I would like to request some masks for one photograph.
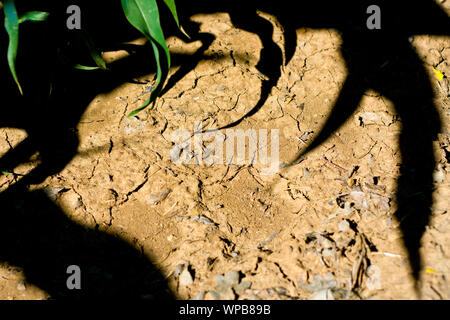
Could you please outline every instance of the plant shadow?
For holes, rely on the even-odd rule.
[[[397,209],[394,216],[399,223],[404,245],[407,251],[412,275],[415,280],[416,292],[420,295],[420,278],[423,262],[419,252],[422,237],[430,220],[433,188],[433,173],[436,163],[433,151],[433,141],[437,140],[437,134],[441,132],[441,122],[437,108],[433,102],[435,98],[427,72],[410,42],[411,37],[421,34],[432,35],[449,35],[450,26],[448,17],[434,1],[423,1],[410,5],[404,1],[359,1],[338,17],[340,23],[335,24],[336,14],[324,15],[323,20],[330,22],[324,27],[337,29],[341,34],[342,40],[341,51],[348,71],[348,75],[327,120],[312,142],[301,152],[293,162],[325,142],[355,112],[364,93],[370,88],[393,102],[402,126],[399,141],[401,156],[401,164],[396,193]],[[378,30],[369,30],[365,25],[368,15],[364,12],[371,4],[377,4],[382,10],[382,28]],[[280,20],[286,22],[291,20],[292,15],[283,13]],[[325,6],[337,10],[339,5],[326,2]],[[318,22],[310,16],[312,28]],[[291,21],[287,28],[295,29]],[[299,20],[308,19],[302,15]]]
[[[129,63],[126,71],[119,66],[116,71],[105,72],[99,71],[87,72],[71,68],[64,59],[80,58],[92,65],[87,49],[77,42],[76,34],[65,29],[65,10],[69,4],[76,4],[76,1],[54,3],[48,2],[47,9],[44,1],[37,4],[24,1],[17,4],[19,12],[31,10],[47,10],[53,13],[52,20],[47,23],[23,25],[20,29],[20,44],[17,62],[17,71],[25,96],[20,96],[10,74],[6,61],[2,59],[0,65],[1,74],[5,75],[2,90],[2,115],[0,122],[1,128],[18,128],[26,131],[27,137],[0,157],[0,170],[13,172],[19,164],[29,163],[32,156],[37,154],[35,169],[23,176],[13,174],[16,181],[0,193],[0,263],[22,269],[27,283],[34,285],[45,291],[52,299],[67,298],[113,297],[155,299],[176,299],[168,287],[166,279],[148,256],[121,238],[98,229],[89,229],[69,219],[61,208],[54,203],[43,190],[30,191],[29,186],[42,183],[47,177],[57,174],[70,162],[77,153],[79,142],[76,128],[85,109],[98,94],[109,92],[125,82],[152,72],[154,68],[147,69],[138,64]],[[110,19],[116,20],[114,39],[101,38],[105,42],[119,47],[119,43],[136,39],[140,36],[125,20],[119,8],[110,6]],[[78,265],[81,271],[81,290],[69,290],[66,284],[69,275],[67,268],[71,265]],[[86,17],[86,24],[93,28],[97,25],[91,21],[100,8],[91,6],[92,13]],[[7,36],[3,29],[0,33],[0,52],[6,52]],[[62,55],[56,48],[69,48],[73,50]],[[101,30],[93,36],[101,37],[101,33],[111,30]],[[48,85],[53,79],[53,87]]]
[[[392,101],[403,127],[399,138],[402,161],[397,187],[396,196],[398,208],[394,216],[399,221],[405,247],[408,253],[412,275],[415,280],[416,290],[419,294],[420,272],[424,266],[419,252],[422,237],[429,222],[431,214],[433,183],[432,176],[436,162],[433,152],[433,143],[441,129],[441,121],[436,107],[433,102],[434,95],[427,72],[410,42],[411,37],[418,35],[434,35],[449,36],[450,22],[447,14],[432,0],[417,1],[413,5],[407,1],[348,1],[344,4],[332,0],[302,2],[298,8],[293,8],[291,2],[255,1],[247,1],[244,7],[240,1],[230,1],[213,4],[207,1],[200,0],[180,8],[180,12],[201,13],[227,12],[235,26],[258,35],[263,45],[258,68],[269,79],[262,83],[260,99],[251,110],[236,121],[217,129],[229,128],[235,126],[248,117],[256,113],[265,103],[271,90],[278,82],[282,65],[282,51],[273,41],[273,28],[270,22],[261,18],[257,13],[257,9],[275,16],[283,28],[285,41],[285,59],[287,64],[294,55],[297,43],[297,28],[332,29],[341,34],[342,42],[340,49],[346,65],[348,75],[330,114],[322,128],[309,145],[302,150],[290,164],[295,165],[300,158],[319,146],[332,136],[356,110],[360,101],[367,90],[372,89]],[[381,29],[369,30],[366,24],[368,18],[367,9],[370,5],[378,5],[381,10]]]
[[[118,237],[98,230],[93,230],[73,222],[59,207],[52,202],[43,190],[31,191],[15,185],[0,194],[0,202],[2,206],[0,238],[0,261],[7,262],[9,266],[21,267],[27,282],[42,289],[53,299],[63,298],[82,299],[93,297],[118,297],[140,299],[174,299],[173,295],[167,288],[166,280],[158,269],[150,262],[148,257]],[[81,288],[69,290],[66,282],[72,273],[66,270],[73,264],[80,268]]]
[[[60,53],[52,49],[64,46],[73,39],[73,34],[65,29],[66,9],[69,4],[80,4],[88,31],[93,31],[94,42],[101,47],[120,47],[123,42],[135,39],[141,36],[129,26],[121,11],[120,2],[61,1],[57,4],[48,2],[47,9],[56,15],[48,24],[24,26],[19,56],[18,73],[24,76],[22,85],[27,97],[19,97],[14,83],[10,78],[4,87],[4,100],[0,126],[25,129],[29,137],[0,158],[0,169],[12,171],[19,164],[24,163],[38,151],[41,164],[15,184],[0,194],[2,227],[0,238],[0,261],[23,268],[28,281],[48,292],[53,297],[77,297],[111,295],[138,296],[148,294],[157,298],[172,298],[163,278],[152,262],[138,251],[118,238],[96,230],[88,230],[68,219],[60,209],[41,191],[27,191],[27,185],[39,183],[62,170],[77,153],[78,141],[75,129],[86,107],[97,94],[109,91],[131,78],[145,75],[155,70],[146,67],[153,58],[148,50],[111,66],[112,73],[96,72],[89,73],[61,68],[55,61],[61,60]],[[300,28],[335,29],[342,35],[341,51],[348,71],[348,75],[326,123],[311,143],[297,157],[303,156],[326,141],[353,113],[366,90],[373,89],[393,102],[402,122],[400,141],[402,163],[397,192],[398,210],[394,215],[399,222],[413,275],[417,282],[423,265],[419,252],[421,239],[430,220],[432,200],[432,175],[435,164],[432,143],[441,129],[440,119],[433,101],[434,95],[425,68],[409,42],[409,37],[420,34],[448,36],[449,24],[448,16],[432,1],[422,1],[412,6],[405,1],[350,1],[343,5],[335,1],[307,2],[298,10],[292,10],[289,2],[249,1],[243,6],[241,1],[230,0],[225,3],[198,0],[178,3],[180,15],[184,15],[186,28],[192,32],[192,41],[201,40],[203,45],[193,56],[175,57],[181,67],[169,80],[164,92],[170,89],[201,61],[206,58],[204,54],[214,39],[213,35],[198,32],[198,27],[187,19],[197,13],[228,12],[235,27],[257,34],[263,45],[257,69],[268,78],[262,82],[260,100],[240,119],[223,127],[232,127],[254,114],[263,106],[280,77],[283,57],[281,48],[273,42],[274,29],[271,23],[258,15],[256,9],[273,14],[284,28],[286,63],[290,60],[295,52],[297,40],[296,30]],[[66,285],[66,268],[73,264],[79,265],[87,277],[80,292],[68,291]],[[382,30],[366,29],[367,6],[378,3],[382,11]],[[25,1],[21,3],[23,10],[45,10],[45,5]],[[88,56],[80,44],[68,57]],[[0,32],[0,46],[3,53],[7,42],[5,33]],[[3,75],[10,75],[5,61],[0,66]],[[49,79],[57,79],[50,97]],[[103,20],[96,19],[99,12],[105,16]],[[62,26],[54,31],[53,25]]]

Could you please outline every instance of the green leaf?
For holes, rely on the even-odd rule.
[[[19,24],[18,17],[15,5],[13,0],[5,0],[3,3],[3,8],[5,15],[5,21],[4,25],[9,37],[9,42],[7,54],[8,64],[12,75],[20,91],[21,95],[24,95],[18,79],[15,68],[15,63],[17,55],[19,36]]]
[[[47,20],[49,13],[41,11],[29,11],[22,15],[18,20],[19,23],[22,23],[30,21],[31,22],[39,22]]]
[[[96,70],[101,69],[100,67],[96,67],[86,66],[80,64],[76,64],[72,66],[76,69],[83,70]]]
[[[135,115],[146,108],[150,103],[154,101],[161,90],[163,83],[167,76],[168,72],[167,70],[163,71],[160,62],[159,49],[155,43],[151,42],[157,64],[157,79],[152,92],[150,96],[142,106],[137,109],[136,109],[129,114],[128,117],[134,116]]]
[[[83,30],[81,32],[81,37],[86,45],[88,49],[91,56],[99,68],[105,70],[107,69],[105,61],[103,59],[100,54],[95,47],[95,46],[92,39],[89,35],[88,33]],[[86,70],[94,70],[92,69],[83,69]]]
[[[164,3],[167,5],[171,12],[178,26],[179,26],[179,21],[176,9],[175,2],[174,0],[164,0]]]
[[[180,26],[179,19],[177,13],[175,2],[175,0],[164,0],[164,2],[168,7],[172,14],[178,27],[186,37],[190,38],[181,25]]]
[[[144,34],[151,43],[157,64],[157,80],[149,99],[139,108],[128,115],[131,116],[145,109],[150,103],[154,101],[161,90],[165,80],[167,77],[170,66],[170,55],[163,33],[161,26],[158,8],[156,0],[121,0],[122,6],[126,17],[131,24],[143,34]],[[162,60],[165,60],[166,64],[162,65]]]
[[[168,65],[170,66],[170,57],[161,26],[158,8],[155,0],[121,0],[125,15],[130,23],[151,41],[157,43],[164,51],[166,53]]]

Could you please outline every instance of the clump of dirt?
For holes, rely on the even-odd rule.
[[[174,132],[182,127],[193,135],[200,121],[203,130],[221,127],[241,118],[259,99],[263,77],[255,67],[262,44],[256,35],[234,27],[226,13],[193,16],[203,32],[213,34],[216,38],[204,54],[213,58],[202,61],[158,100],[155,106],[129,119],[126,115],[145,101],[153,74],[139,78],[144,84],[124,84],[106,94],[98,95],[87,108],[77,128],[80,142],[77,154],[63,170],[40,184],[30,186],[31,190],[44,189],[51,200],[73,221],[88,228],[116,235],[150,258],[167,280],[169,288],[178,299],[417,299],[408,259],[397,220],[393,217],[396,207],[395,192],[400,165],[398,138],[401,127],[391,101],[373,91],[366,91],[357,110],[334,135],[294,166],[283,167],[273,175],[260,174],[267,165],[259,163],[177,164],[172,159]],[[279,164],[289,163],[320,130],[338,97],[346,76],[346,68],[339,49],[341,40],[337,31],[300,29],[295,55],[282,71],[282,75],[261,110],[232,129],[279,129]],[[438,60],[440,70],[449,75],[448,40],[424,35],[414,39],[413,44],[428,70],[444,126],[435,145],[437,163],[431,221],[422,240],[421,252],[426,268],[421,270],[423,299],[449,299],[449,189],[450,115],[448,107],[448,78],[436,80],[432,67]],[[24,285],[22,273],[4,264],[0,270],[0,299],[39,299],[48,294],[32,284]],[[0,149],[3,154],[24,139],[23,132],[13,129],[1,129]],[[201,46],[200,41],[188,44],[177,38],[169,38],[168,42],[171,52],[192,53]],[[0,190],[10,188],[20,176],[1,175]],[[15,169],[15,173],[24,175],[36,165],[31,162]]]

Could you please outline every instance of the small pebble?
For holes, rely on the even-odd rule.
[[[243,293],[246,290],[250,288],[252,283],[249,281],[242,281],[242,282],[234,287],[235,292],[239,295]]]
[[[167,189],[163,191],[159,194],[157,195],[151,195],[150,197],[150,201],[147,201],[146,204],[149,205],[155,205],[162,201],[166,199],[168,195],[171,191],[170,189]]]
[[[232,286],[237,285],[239,282],[239,272],[237,271],[231,271],[227,273],[226,272],[225,277],[224,275],[226,281]]]
[[[286,295],[284,296],[288,295],[288,290],[283,287],[279,287],[275,288],[275,289],[279,295]]]
[[[24,282],[22,281],[20,281],[17,286],[17,290],[21,291],[25,291],[26,290],[26,286]]]
[[[303,175],[305,179],[309,179],[308,178],[310,174],[310,172],[307,168],[303,168]]]
[[[202,223],[206,225],[212,225],[217,226],[217,224],[213,221],[205,216],[201,215],[197,215],[192,218],[193,221],[198,221],[196,222]]]
[[[220,296],[217,292],[213,291],[209,291],[208,293],[210,294],[212,298],[216,300],[220,300]]]
[[[181,273],[179,279],[179,284],[183,286],[187,286],[192,284],[194,281],[191,274],[187,268],[185,268]]]
[[[338,225],[338,230],[342,232],[346,232],[348,230],[349,226],[350,226],[348,221],[346,220],[342,220]]]
[[[143,94],[149,93],[153,90],[153,86],[148,86],[144,89]]]
[[[327,248],[323,250],[321,251],[323,252],[321,252],[324,257],[328,257],[335,256],[336,251],[332,248]]]
[[[345,214],[343,215],[347,215],[351,213],[352,211],[351,205],[350,202],[346,201],[344,204],[344,208],[340,210]]]
[[[235,295],[231,287],[219,287],[221,288],[215,289],[220,292],[218,292],[220,296],[220,299],[225,300],[233,300],[235,299]]]
[[[330,289],[322,289],[312,295],[311,300],[334,300],[334,297]]]
[[[47,187],[43,189],[45,190],[44,191],[49,198],[53,201],[55,201],[59,192],[63,190],[65,188],[59,187]]]
[[[385,219],[385,222],[387,227],[391,227],[392,225],[392,219],[393,218],[389,217]]]
[[[205,292],[206,291],[202,290],[192,299],[195,300],[203,300],[205,296]]]
[[[228,284],[227,280],[226,280],[224,275],[219,274],[219,275],[216,276],[216,286],[219,287],[224,286],[228,286]]]
[[[174,277],[179,277],[183,269],[184,265],[185,264],[180,264],[176,266],[174,271],[173,273]]]
[[[444,175],[443,171],[439,170],[436,170],[433,174],[433,181],[437,183],[441,183],[444,179]]]
[[[364,122],[364,123],[369,122],[375,122],[379,120],[380,120],[380,116],[378,114],[371,112],[363,112],[365,113],[361,113],[360,116]]]

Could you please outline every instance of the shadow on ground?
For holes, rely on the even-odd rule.
[[[410,266],[417,287],[422,263],[419,251],[421,239],[429,222],[431,213],[433,181],[432,176],[435,165],[432,143],[442,129],[438,112],[433,102],[434,96],[428,76],[422,62],[410,43],[410,37],[417,35],[449,35],[450,22],[446,13],[432,0],[412,2],[408,1],[348,1],[344,4],[334,1],[305,1],[294,7],[290,1],[248,1],[243,9],[241,1],[229,1],[215,5],[205,1],[197,1],[197,6],[187,6],[179,10],[198,12],[227,12],[236,27],[256,34],[260,37],[263,47],[257,67],[268,79],[262,83],[260,99],[250,111],[238,120],[221,128],[229,128],[235,126],[258,111],[265,103],[272,89],[277,83],[280,77],[283,58],[281,49],[272,41],[273,27],[271,23],[257,14],[257,9],[275,16],[284,29],[286,64],[290,61],[296,49],[298,28],[331,29],[337,30],[342,38],[341,52],[347,67],[348,75],[332,111],[323,127],[313,141],[291,162],[297,164],[297,160],[323,143],[351,117],[367,89],[373,89],[393,102],[403,127],[400,136],[400,146],[402,163],[397,192],[398,210],[394,215],[400,223],[404,243],[409,255]],[[370,30],[365,26],[369,15],[365,12],[370,5],[378,5],[381,10],[381,30]]]
[[[64,64],[64,59],[80,58],[79,63],[93,65],[88,53],[73,33],[68,32],[64,27],[66,6],[62,3],[55,5],[49,4],[46,8],[54,14],[50,23],[21,26],[21,37],[17,68],[25,96],[21,98],[11,78],[5,59],[1,61],[1,72],[6,80],[2,90],[2,116],[0,122],[1,127],[24,129],[29,136],[1,157],[0,164],[2,171],[13,172],[19,164],[28,162],[31,156],[40,153],[37,159],[38,164],[26,177],[16,176],[18,181],[0,194],[0,262],[23,269],[26,281],[45,291],[53,298],[122,297],[158,299],[174,299],[167,287],[166,280],[149,258],[130,244],[119,238],[101,231],[86,228],[70,220],[61,209],[52,202],[43,190],[29,192],[28,185],[41,183],[48,177],[61,171],[77,153],[78,141],[76,128],[81,116],[94,97],[103,92],[108,92],[125,82],[154,71],[150,62],[153,56],[146,57],[149,68],[142,67],[142,61],[127,64],[126,71],[119,66],[117,72],[85,72],[74,70]],[[91,13],[83,16],[87,26],[99,26],[99,34],[104,32],[115,39],[101,39],[113,45],[138,38],[139,34],[130,27],[122,15],[119,1],[117,6],[106,6],[107,10],[92,7],[83,11]],[[67,290],[66,281],[69,276],[66,269],[71,265],[78,265],[81,270],[81,290]],[[105,29],[110,27],[95,22],[98,12],[108,14],[115,23],[107,33]],[[22,12],[29,10],[44,10],[46,5],[43,0],[44,7],[37,4],[22,2],[18,8]],[[0,33],[1,52],[6,52],[7,37],[3,29]],[[53,96],[49,99],[50,79],[54,79]],[[59,46],[73,51],[66,50],[63,55],[55,50]],[[118,30],[126,30],[111,34]]]
[[[67,6],[63,1],[56,6],[48,5],[49,10],[55,13],[55,19],[48,24],[24,26],[21,31],[22,38],[18,63],[18,71],[24,90],[29,95],[22,99],[15,94],[16,88],[10,78],[6,87],[0,126],[25,129],[29,137],[0,159],[0,169],[13,170],[18,164],[26,162],[38,150],[41,164],[16,184],[0,194],[2,229],[0,233],[0,261],[23,268],[28,281],[48,292],[53,297],[103,295],[137,295],[147,294],[157,297],[170,297],[163,278],[150,261],[138,251],[118,238],[95,230],[88,230],[71,221],[40,191],[28,192],[26,186],[42,182],[45,178],[62,170],[76,154],[78,140],[75,129],[88,103],[99,93],[108,92],[123,82],[152,72],[150,52],[146,50],[121,62],[108,73],[96,72],[89,73],[65,69],[54,63],[62,58],[54,49],[56,45],[64,47],[74,36],[62,27],[54,29],[53,25],[65,26],[65,10]],[[228,128],[236,125],[259,110],[280,78],[283,61],[282,49],[273,42],[273,25],[255,13],[257,8],[277,17],[285,32],[286,63],[292,58],[297,44],[296,29],[303,27],[321,29],[332,28],[340,32],[342,39],[341,51],[348,71],[348,75],[326,124],[314,140],[299,156],[306,154],[321,144],[351,116],[366,90],[372,89],[392,100],[402,123],[400,142],[402,164],[397,193],[398,209],[395,215],[400,224],[414,277],[418,280],[422,264],[419,252],[421,239],[429,220],[432,201],[432,175],[435,163],[432,144],[440,130],[440,120],[433,102],[433,93],[427,73],[409,41],[409,37],[419,34],[448,35],[449,25],[448,16],[432,1],[409,2],[405,1],[358,1],[346,2],[345,6],[335,1],[326,0],[316,4],[310,1],[294,10],[291,2],[247,1],[245,9],[240,1],[229,1],[218,4],[208,1],[197,0],[179,4],[179,12],[185,19],[186,28],[192,37],[192,41],[201,40],[203,45],[194,56],[174,58],[182,66],[169,81],[166,91],[204,59],[203,54],[214,39],[213,35],[197,33],[198,27],[186,18],[197,13],[228,12],[235,27],[258,34],[264,46],[257,69],[268,77],[262,84],[260,99],[250,111],[239,120],[224,127]],[[117,46],[139,36],[127,23],[121,10],[119,1],[93,5],[86,1],[71,1],[80,4],[88,31],[94,30],[94,40],[102,47]],[[68,291],[65,285],[67,265],[78,264],[86,275],[82,292]],[[366,29],[367,6],[378,3],[382,11],[382,30],[370,30]],[[83,48],[73,40],[76,50],[68,53],[68,58],[77,57]],[[52,97],[48,99],[50,77],[56,79]],[[6,36],[2,30],[0,37],[1,50],[5,50]],[[22,9],[46,9],[24,2]],[[4,76],[8,74],[6,62],[2,61],[1,69]],[[85,51],[83,60],[89,59]]]
[[[154,267],[147,257],[119,238],[99,231],[86,228],[71,221],[48,197],[42,190],[30,192],[22,188],[12,187],[0,195],[0,201],[2,205],[2,226],[0,232],[0,261],[6,261],[9,265],[23,268],[26,281],[44,290],[53,298],[121,297],[128,298],[166,299],[173,298],[167,289],[165,280],[158,270]],[[71,265],[76,265],[80,267],[81,273],[81,290],[68,290],[66,282],[71,273],[67,273],[67,268]]]

